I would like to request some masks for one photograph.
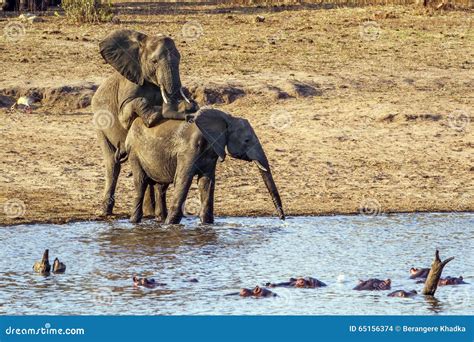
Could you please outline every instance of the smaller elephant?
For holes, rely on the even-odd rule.
[[[408,291],[408,292],[403,290],[399,290],[390,293],[386,296],[390,297],[394,297],[409,298],[417,295],[417,291],[415,290]]]
[[[58,258],[55,258],[54,262],[53,263],[53,273],[64,273],[66,270],[66,265],[64,263],[60,262]]]
[[[156,279],[150,278],[151,279],[145,278],[141,278],[134,276],[133,278],[133,282],[135,287],[140,287],[140,286],[148,288],[154,288],[158,286],[165,286],[168,284],[163,283],[159,283],[154,280]]]
[[[227,296],[238,295],[242,297],[254,297],[259,298],[272,297],[276,297],[277,295],[271,291],[267,289],[260,287],[258,285],[253,289],[243,288],[238,292],[231,293],[226,295]]]
[[[285,287],[306,288],[316,288],[328,286],[326,284],[322,282],[315,278],[309,277],[304,278],[300,277],[301,278],[290,278],[288,282],[276,283],[267,283],[266,286],[271,287]]]
[[[410,279],[417,279],[419,278],[426,279],[429,273],[430,269],[431,268],[411,268],[410,271]]]
[[[366,290],[371,291],[390,290],[391,288],[391,280],[389,279],[385,280],[381,280],[374,278],[372,278],[365,281],[361,280],[359,280],[359,284],[357,286],[352,289],[355,290]]]
[[[156,202],[155,217],[167,224],[178,224],[183,216],[183,206],[194,177],[196,176],[201,200],[199,215],[202,223],[211,225],[214,221],[214,205],[215,175],[217,160],[223,161],[228,153],[233,158],[255,163],[281,220],[285,218],[282,202],[271,171],[269,161],[259,140],[248,120],[236,117],[216,109],[201,108],[194,117],[188,116],[188,121],[166,120],[156,126],[148,129],[141,118],[135,118],[125,142],[125,150],[131,163],[136,195],[130,220],[135,223],[140,222],[143,215],[143,203],[146,187],[151,186],[155,188]],[[167,209],[166,194],[168,187],[174,183],[174,191],[169,214]]]
[[[458,277],[451,277],[449,276],[445,278],[441,278],[438,283],[439,286],[454,285],[467,284],[466,281],[465,283],[462,276]]]
[[[34,263],[33,270],[38,273],[44,274],[48,274],[50,272],[51,268],[51,266],[49,262],[49,251],[50,250],[46,249],[43,254],[42,260]]]

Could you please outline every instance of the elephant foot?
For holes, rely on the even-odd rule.
[[[133,223],[140,223],[142,218],[142,215],[132,215],[130,218],[130,222]]]
[[[113,215],[114,201],[111,199],[106,199],[103,201],[102,208],[103,208],[102,211],[104,216],[109,216]]]
[[[214,224],[214,218],[212,217],[200,217],[201,224]]]
[[[179,224],[182,218],[182,215],[178,215],[180,216],[172,216],[167,218],[165,222],[165,224]]]
[[[105,207],[104,209],[103,207],[102,214],[104,216],[112,216],[113,214],[113,208],[109,208]]]

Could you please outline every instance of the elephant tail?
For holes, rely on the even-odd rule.
[[[128,153],[125,151],[121,151],[120,146],[120,140],[117,145],[117,148],[114,155],[116,164],[117,163],[123,163],[127,161],[128,159]]]

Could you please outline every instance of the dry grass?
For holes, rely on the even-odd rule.
[[[473,210],[472,163],[473,141],[472,125],[473,49],[472,13],[464,11],[432,12],[417,8],[396,6],[315,10],[272,11],[264,9],[240,9],[222,14],[223,6],[157,7],[146,5],[135,14],[136,8],[122,7],[119,14],[123,24],[69,26],[60,18],[47,18],[46,22],[27,27],[27,33],[18,44],[1,40],[0,48],[6,68],[0,80],[0,89],[19,85],[34,87],[86,81],[99,82],[111,72],[111,68],[102,62],[97,50],[97,43],[106,33],[119,27],[137,29],[150,34],[167,33],[175,38],[182,55],[182,78],[185,85],[242,88],[247,95],[219,108],[250,119],[269,156],[286,209],[289,214],[355,213],[362,209],[376,212]],[[30,116],[10,114],[6,109],[0,109],[0,121],[7,125],[2,132],[0,203],[14,198],[26,204],[24,216],[16,219],[0,215],[0,222],[5,223],[92,218],[96,215],[103,179],[100,152],[96,145],[90,112],[44,106]],[[257,215],[273,213],[271,202],[254,168],[242,162],[230,160],[218,167],[216,210],[217,215]],[[287,89],[295,80],[316,87],[317,96],[276,99],[273,88]],[[128,213],[131,197],[131,179],[122,177],[118,188],[117,213]],[[189,21],[202,27],[202,33],[190,39],[189,32],[201,32],[183,29]],[[256,13],[266,17],[263,23],[255,23]],[[0,22],[1,30],[8,22]]]

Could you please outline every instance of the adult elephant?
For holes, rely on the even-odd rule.
[[[152,128],[147,128],[143,121],[139,119],[134,121],[127,137],[125,145],[132,168],[136,193],[133,211],[131,217],[131,222],[140,222],[143,213],[142,208],[146,186],[154,186],[156,197],[156,218],[170,224],[179,223],[183,215],[182,206],[187,196],[193,177],[197,175],[201,201],[200,217],[201,223],[213,223],[215,172],[217,160],[224,160],[227,152],[230,156],[242,160],[255,162],[259,169],[264,182],[273,200],[274,205],[280,218],[284,219],[284,213],[279,193],[273,179],[268,160],[258,138],[248,120],[235,117],[215,109],[201,109],[190,122],[167,120]],[[170,183],[174,183],[174,194],[169,214],[166,207],[166,191]]]
[[[133,30],[116,30],[107,36],[99,45],[102,58],[118,71],[112,75],[99,87],[92,100],[92,109],[94,113],[94,122],[98,130],[98,137],[104,157],[106,172],[106,181],[103,202],[103,215],[112,215],[115,199],[115,190],[121,167],[117,157],[120,144],[123,146],[130,125],[136,117],[141,117],[145,126],[150,127],[163,118],[179,120],[184,120],[185,114],[197,111],[197,105],[186,97],[183,91],[179,72],[180,56],[173,40],[169,37],[161,35],[155,36],[149,36]]]

